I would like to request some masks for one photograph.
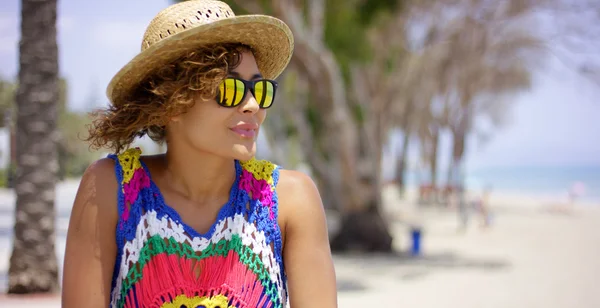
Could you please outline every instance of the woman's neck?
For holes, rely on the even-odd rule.
[[[170,147],[165,154],[165,178],[170,188],[180,193],[192,201],[199,204],[207,204],[214,200],[220,200],[225,196],[229,196],[231,188],[235,180],[236,173],[234,159],[222,157],[206,152],[181,150],[176,147]]]

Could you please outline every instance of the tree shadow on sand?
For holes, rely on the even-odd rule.
[[[398,280],[402,282],[408,282],[418,280],[441,270],[461,270],[491,272],[500,272],[508,269],[513,265],[506,259],[487,257],[472,257],[462,256],[457,253],[452,251],[440,253],[428,253],[421,256],[415,257],[407,253],[397,252],[382,254],[376,253],[372,254],[354,253],[334,254],[334,259],[337,267],[356,268],[356,275],[338,277],[338,292],[359,292],[369,290],[369,285],[363,277],[385,277],[389,279]]]

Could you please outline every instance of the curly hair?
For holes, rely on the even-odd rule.
[[[166,135],[166,126],[170,118],[188,111],[199,96],[204,99],[214,98],[219,84],[227,76],[230,71],[239,65],[242,51],[251,50],[248,46],[237,44],[218,44],[203,46],[155,72],[148,77],[126,98],[121,101],[116,101],[107,108],[91,112],[92,122],[87,128],[89,134],[84,140],[90,143],[90,147],[94,149],[107,148],[117,153],[125,149],[133,142],[136,137],[147,135],[156,142],[161,143],[165,141]]]

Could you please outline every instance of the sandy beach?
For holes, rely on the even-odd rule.
[[[550,210],[554,204],[563,201],[541,196],[493,193],[491,197],[492,225],[488,228],[480,228],[479,217],[472,213],[469,228],[459,231],[457,214],[453,210],[434,208],[418,209],[414,203],[414,191],[409,192],[408,200],[399,200],[393,189],[387,189],[384,195],[386,215],[392,219],[392,230],[395,236],[396,254],[367,256],[358,254],[334,255],[337,272],[339,307],[458,307],[462,308],[497,307],[591,308],[600,307],[600,293],[596,291],[600,281],[600,204],[577,204],[566,213]],[[8,259],[10,255],[14,197],[10,191],[0,192],[0,294],[5,293],[7,282]],[[61,261],[70,208],[78,183],[71,181],[59,184],[57,192],[58,229],[57,234],[57,253]],[[59,296],[19,298],[0,295],[0,306],[5,307],[60,307]],[[410,247],[409,226],[416,223],[424,227],[422,256],[412,257],[407,253]]]

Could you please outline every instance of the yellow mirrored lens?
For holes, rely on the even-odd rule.
[[[243,82],[239,80],[231,78],[228,78],[223,81],[219,87],[220,97],[220,104],[227,106],[236,106],[241,103],[244,96],[245,86]]]
[[[263,108],[267,108],[271,106],[273,102],[274,96],[274,87],[272,82],[268,81],[261,81],[256,83],[254,93],[255,91],[255,97],[257,101]]]

